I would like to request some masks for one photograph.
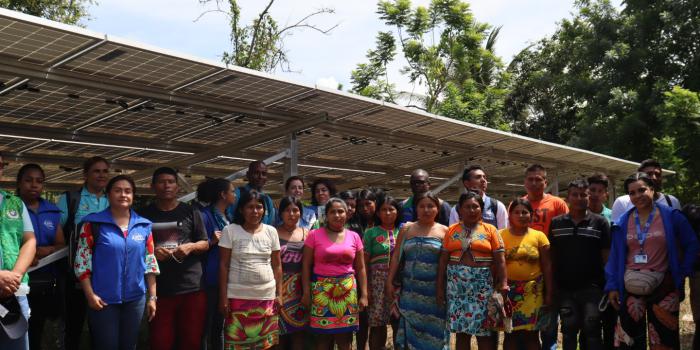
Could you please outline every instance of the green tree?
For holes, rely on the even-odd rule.
[[[506,100],[505,112],[514,131],[549,141],[567,144],[624,158],[640,160],[654,155],[665,156],[659,160],[670,164],[680,175],[684,173],[690,178],[700,177],[700,169],[690,169],[688,163],[679,163],[674,159],[689,159],[683,155],[691,139],[678,135],[673,125],[680,125],[681,115],[672,108],[686,90],[689,94],[700,92],[700,2],[691,0],[625,1],[622,8],[614,7],[609,0],[578,0],[573,18],[562,20],[554,34],[523,50],[509,65],[508,70],[512,74],[511,90]],[[689,198],[686,187],[679,195]],[[676,118],[674,124],[667,121],[672,117]],[[674,90],[675,85],[683,89]]]
[[[414,106],[430,112],[491,127],[508,128],[502,117],[503,100],[507,92],[507,76],[500,58],[494,54],[494,46],[500,29],[476,21],[467,3],[459,0],[433,0],[429,7],[412,7],[410,0],[379,1],[377,12],[386,25],[393,28],[393,32],[380,32],[377,38],[377,47],[367,53],[368,63],[360,63],[351,74],[352,92],[394,102],[399,94],[387,78],[386,66],[396,58],[394,51],[397,44],[408,65],[400,71],[408,77],[410,82],[423,88],[425,93]]]
[[[0,7],[25,13],[31,15],[68,24],[79,25],[80,20],[88,18],[87,6],[96,2],[89,0],[0,0]]]
[[[217,9],[204,12],[197,20],[207,13],[214,12],[223,13],[228,17],[231,28],[230,38],[232,47],[230,52],[224,52],[222,59],[224,63],[266,72],[272,72],[279,68],[285,71],[291,70],[287,52],[284,46],[284,42],[293,31],[299,29],[309,29],[324,34],[329,34],[337,25],[326,28],[322,28],[310,23],[310,19],[319,15],[335,13],[332,8],[322,8],[308,14],[290,25],[282,26],[270,15],[270,10],[275,0],[269,0],[265,7],[255,18],[251,24],[245,25],[241,23],[241,9],[236,0],[199,0],[203,4],[214,2]]]

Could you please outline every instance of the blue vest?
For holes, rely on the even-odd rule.
[[[94,243],[92,254],[92,268],[91,281],[94,292],[108,304],[118,304],[137,300],[143,297],[146,292],[145,274],[146,268],[145,258],[147,253],[146,244],[151,234],[152,223],[132,210],[126,237],[113,219],[109,208],[100,212],[87,215],[83,220],[84,224],[95,223],[99,224],[99,231],[93,233]]]
[[[60,225],[61,211],[56,205],[40,197],[39,202],[39,206],[36,212],[28,208],[28,212],[32,223],[36,240],[36,246],[39,247],[53,246],[55,243],[57,229]],[[55,273],[55,263],[38,270],[38,271]]]

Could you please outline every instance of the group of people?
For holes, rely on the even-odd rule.
[[[136,187],[129,175],[110,176],[108,160],[95,156],[84,163],[84,187],[62,194],[56,205],[42,198],[45,175],[39,164],[24,164],[17,173],[17,193],[0,192],[0,349],[41,349],[46,342],[45,320],[58,319],[63,326],[58,339],[47,340],[66,349],[79,349],[86,318],[92,346],[107,349],[135,349],[145,315],[151,349],[322,349],[385,349],[390,328],[395,349],[448,349],[454,332],[457,349],[468,349],[473,335],[480,349],[497,349],[499,331],[504,333],[503,349],[555,349],[561,331],[563,349],[614,349],[679,348],[679,306],[684,297],[686,278],[690,277],[692,306],[696,322],[700,317],[700,276],[691,277],[699,268],[700,210],[691,204],[682,209],[676,197],[661,192],[662,175],[660,163],[648,159],[624,183],[625,195],[616,199],[611,211],[607,206],[609,180],[603,173],[570,182],[565,200],[547,193],[547,169],[537,163],[525,169],[524,183],[527,194],[506,204],[486,194],[488,185],[486,170],[476,164],[465,168],[462,178],[464,192],[453,207],[430,191],[430,174],[420,169],[410,174],[411,197],[402,201],[378,189],[338,192],[332,180],[320,178],[312,182],[310,206],[302,202],[306,186],[302,177],[292,176],[284,181],[284,196],[276,202],[265,192],[268,166],[258,160],[249,164],[246,185],[237,188],[225,178],[208,179],[197,186],[197,200],[191,204],[180,202],[177,170],[162,166],[153,173],[151,187],[154,196],[149,205],[134,209]],[[64,250],[68,257],[42,264]]]

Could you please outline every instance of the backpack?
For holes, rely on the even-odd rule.
[[[498,209],[498,207],[501,202],[496,199],[497,198],[491,197],[489,195],[490,201],[490,206],[487,208],[486,209],[491,211],[491,212],[493,215],[495,223],[499,222],[498,221],[498,217],[497,215]]]
[[[67,191],[63,193],[65,196],[68,210],[66,223],[63,225],[64,236],[66,240],[66,244],[69,249],[67,262],[69,271],[72,271],[77,251],[77,244],[78,242],[80,229],[75,222],[75,217],[81,198],[81,190]]]

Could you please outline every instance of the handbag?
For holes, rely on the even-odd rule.
[[[643,270],[634,270],[630,269],[625,271],[624,276],[624,285],[627,292],[637,295],[643,296],[650,295],[663,281],[665,274],[662,272]]]

